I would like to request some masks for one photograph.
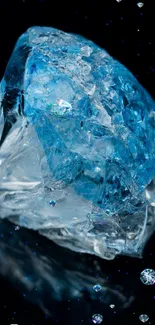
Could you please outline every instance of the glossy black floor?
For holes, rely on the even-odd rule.
[[[155,324],[155,286],[144,286],[140,280],[140,272],[146,268],[155,268],[155,235],[151,238],[146,247],[142,259],[123,257],[118,257],[113,261],[108,262],[95,257],[72,252],[57,246],[45,238],[40,237],[37,233],[23,229],[15,232],[12,223],[3,220],[0,225],[0,324],[33,324],[37,325],[42,324],[92,324],[91,318],[94,313],[101,313],[104,318],[103,324],[140,324],[139,314],[149,314],[149,324]],[[32,25],[47,25],[84,35],[106,49],[112,55],[128,67],[155,99],[155,12],[152,1],[144,1],[144,6],[140,9],[137,5],[138,1],[130,0],[122,0],[119,4],[116,0],[92,1],[75,1],[70,4],[66,2],[46,0],[32,0],[16,1],[0,0],[0,38],[1,42],[0,59],[0,76],[2,77],[8,60],[19,35]],[[94,284],[99,282],[103,287],[103,291],[97,294],[92,289]],[[115,303],[115,309],[111,309],[109,305]]]
[[[154,313],[155,297],[155,290],[154,286],[145,286],[140,280],[140,273],[144,268],[155,268],[155,236],[150,239],[144,251],[143,259],[139,259],[126,257],[118,257],[113,261],[107,261],[87,255],[75,253],[69,250],[59,247],[48,240],[40,236],[36,232],[23,229],[15,231],[13,225],[7,221],[0,222],[0,233],[1,237],[0,248],[1,253],[0,258],[0,271],[1,275],[0,282],[0,293],[1,301],[0,306],[1,324],[91,324],[91,318],[94,313],[99,313],[103,315],[104,319],[104,324],[139,324],[139,314],[148,314],[150,318],[150,323],[154,325],[155,317]],[[98,282],[104,289],[98,293],[94,292],[93,287]],[[109,304],[115,304],[115,309],[110,309]]]
[[[59,247],[51,242],[47,239],[40,236],[35,232],[22,229],[15,231],[13,225],[7,221],[0,222],[0,233],[1,237],[0,248],[1,253],[0,258],[1,273],[0,284],[1,288],[0,293],[1,298],[0,311],[2,324],[53,324],[57,323],[62,324],[91,324],[91,318],[94,313],[99,313],[103,315],[104,319],[104,324],[110,325],[119,323],[134,324],[139,324],[139,314],[149,314],[151,324],[154,324],[155,318],[154,319],[155,290],[154,286],[144,286],[140,280],[140,273],[144,268],[155,268],[155,237],[151,238],[144,251],[143,259],[139,259],[126,257],[118,257],[113,261],[107,261],[87,255],[81,254],[77,254],[69,250]],[[104,289],[98,293],[94,292],[93,287],[98,282]],[[109,304],[115,304],[115,309],[110,309]]]

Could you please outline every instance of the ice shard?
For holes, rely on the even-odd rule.
[[[92,42],[79,35],[69,34],[53,28],[45,27],[31,27],[18,40],[0,85],[0,212],[0,217],[9,219],[18,225],[37,230],[42,234],[61,245],[77,251],[95,254],[107,259],[113,259],[116,254],[125,254],[141,256],[144,245],[154,230],[155,226],[155,103],[151,97],[130,72],[104,50]]]

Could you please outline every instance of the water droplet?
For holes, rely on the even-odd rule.
[[[95,290],[93,291],[99,292],[102,288],[99,284],[95,284],[97,285],[94,285],[93,289]]]
[[[116,0],[118,3],[122,1],[123,0]]]
[[[140,274],[140,280],[146,285],[154,285],[155,283],[155,271],[152,269],[147,269],[143,270]]]
[[[149,316],[147,314],[143,314],[139,316],[139,320],[143,322],[144,323],[148,321],[149,320]]]
[[[95,324],[100,324],[103,320],[103,316],[100,314],[94,314],[92,317],[92,322]]]
[[[50,205],[54,207],[56,203],[56,201],[54,200],[52,200],[48,203],[50,203]]]
[[[16,231],[20,230],[20,227],[19,226],[15,226],[14,230],[15,228],[15,232]]]
[[[111,309],[115,308],[115,305],[114,304],[110,304],[110,308],[113,308]]]
[[[141,8],[144,6],[144,3],[142,2],[138,2],[137,5],[140,9]]]

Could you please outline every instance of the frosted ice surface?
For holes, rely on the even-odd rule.
[[[61,245],[77,251],[95,254],[107,259],[113,259],[118,254],[141,255],[144,245],[154,229],[155,224],[155,103],[149,95],[127,69],[94,43],[78,35],[69,34],[53,28],[45,27],[32,27],[19,38],[9,62],[0,86],[0,99],[1,103],[0,120],[0,202],[1,218],[8,218],[18,225],[37,230],[42,234]]]

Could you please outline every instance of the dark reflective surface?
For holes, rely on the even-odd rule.
[[[62,324],[67,321],[70,324],[79,324],[82,320],[87,324],[91,323],[91,316],[95,313],[101,313],[104,317],[106,324],[116,323],[124,320],[128,323],[129,319],[138,323],[138,313],[147,313],[153,317],[153,310],[151,310],[155,301],[153,297],[155,295],[154,288],[147,287],[142,284],[140,280],[140,272],[147,267],[154,267],[155,248],[150,254],[150,249],[155,241],[154,237],[149,242],[144,253],[144,259],[140,260],[126,257],[119,257],[112,261],[106,261],[92,256],[76,253],[58,246],[35,232],[22,228],[15,230],[15,226],[11,223],[7,221],[0,221],[0,235],[1,235],[0,248],[1,297],[4,303],[1,304],[1,315],[5,318],[7,314],[11,322],[12,317],[21,324],[30,324],[37,323],[42,324],[57,320]],[[97,293],[93,290],[93,286],[98,283],[102,286],[102,290]],[[109,304],[115,304],[115,309],[110,309]]]

